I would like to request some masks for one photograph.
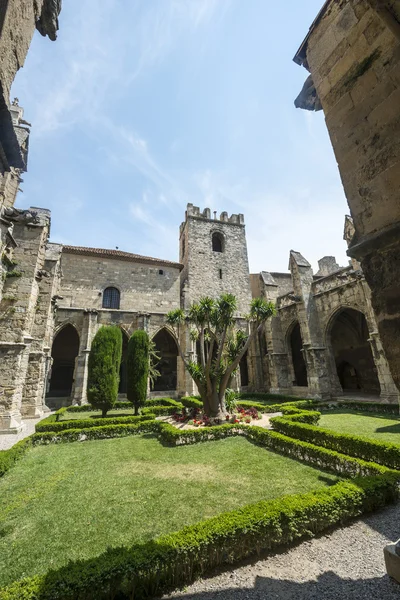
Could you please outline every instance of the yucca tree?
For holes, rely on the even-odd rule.
[[[205,413],[212,418],[223,418],[226,413],[225,402],[225,391],[229,386],[234,373],[254,338],[262,330],[267,319],[275,314],[275,308],[273,304],[261,298],[253,299],[249,313],[245,318],[248,324],[246,332],[237,327],[237,320],[235,316],[237,309],[236,297],[231,294],[223,294],[218,298],[203,297],[197,303],[193,303],[186,315],[182,308],[171,311],[167,316],[167,323],[175,331],[180,355],[187,370],[196,384],[202,399]],[[181,332],[183,327],[189,327],[191,339],[199,343],[199,354],[197,362],[187,360],[182,350],[180,343]]]

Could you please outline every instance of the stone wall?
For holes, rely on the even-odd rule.
[[[188,203],[186,214],[186,219],[180,229],[180,260],[184,266],[181,277],[182,286],[185,290],[185,302],[187,307],[204,295],[215,298],[222,293],[232,293],[236,295],[238,302],[238,314],[245,314],[249,311],[251,299],[248,258],[244,220],[243,215],[231,215],[229,218],[226,212],[221,213],[220,217],[211,218],[211,210],[206,208],[201,213],[199,208]],[[222,248],[221,252],[213,250],[212,241],[213,233],[221,236]]]
[[[398,258],[400,251],[400,22],[400,0],[377,2],[370,0],[327,1],[294,59],[305,66],[311,73],[317,96],[325,114],[326,122],[355,226],[355,233],[348,252],[351,257],[360,260],[367,281],[372,291],[372,301],[380,334],[394,379],[399,388],[400,382],[400,266]]]
[[[61,264],[63,276],[60,294],[64,298],[60,304],[65,307],[102,309],[103,291],[108,287],[116,287],[120,292],[120,310],[124,310],[166,313],[171,310],[180,306],[180,264],[164,262],[147,264],[139,261],[132,254],[130,260],[127,252],[125,258],[105,254],[91,256],[86,252],[79,253],[64,249],[62,253]]]

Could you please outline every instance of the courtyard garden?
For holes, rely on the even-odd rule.
[[[355,435],[370,439],[398,444],[400,445],[400,416],[393,414],[372,414],[369,412],[355,411],[343,409],[339,409],[333,411],[325,412],[320,416],[319,424],[321,427],[343,433]]]
[[[185,526],[260,500],[272,499],[287,494],[302,493],[328,486],[338,481],[338,477],[256,446],[241,438],[231,438],[192,446],[164,447],[154,436],[143,435],[125,438],[36,447],[0,482],[0,586],[20,578],[63,566],[70,560],[92,558],[106,551],[107,547],[127,546],[147,541],[162,534],[180,530]]]
[[[121,333],[117,327],[101,327],[95,336],[90,353],[87,396],[90,404],[62,408],[37,424],[35,433],[0,455],[0,569],[0,600],[142,600],[183,586],[216,568],[259,553],[274,550],[348,522],[361,515],[380,508],[398,499],[400,474],[400,445],[371,438],[379,423],[384,429],[398,426],[395,414],[366,414],[341,402],[334,407],[311,400],[265,394],[238,395],[227,387],[251,339],[233,328],[234,298],[227,295],[216,302],[205,298],[202,305],[191,309],[191,318],[203,349],[200,363],[184,362],[200,392],[197,397],[147,399],[148,379],[152,368],[148,333],[136,330],[129,341],[127,364],[127,401],[118,401],[118,382],[121,357]],[[273,314],[273,307],[260,301],[252,305],[254,332]],[[170,314],[171,325],[179,328],[185,320],[181,310]],[[342,432],[351,415],[354,429],[367,437]],[[213,322],[220,350],[214,348],[209,328]]]

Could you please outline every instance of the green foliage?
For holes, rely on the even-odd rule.
[[[274,305],[261,298],[253,300],[250,307],[250,313],[246,317],[247,322],[251,325],[247,334],[236,326],[237,301],[235,296],[226,292],[215,299],[208,297],[202,297],[197,303],[193,303],[186,314],[179,308],[167,314],[167,322],[169,326],[176,329],[177,336],[179,340],[179,329],[185,322],[189,328],[190,337],[199,344],[199,355],[196,361],[189,361],[185,359],[184,354],[180,345],[179,350],[186,369],[198,387],[203,403],[203,409],[207,416],[220,418],[225,412],[225,392],[235,371],[250,345],[252,339],[260,332],[263,325],[267,319],[275,314]]]
[[[135,414],[137,414],[140,407],[144,405],[146,400],[149,371],[149,338],[147,333],[143,330],[136,330],[132,335],[128,342],[127,359],[127,398],[133,405],[135,409]]]
[[[17,443],[9,449],[0,451],[0,477],[2,477],[25,453],[31,446],[32,442],[30,437],[24,439]]]
[[[343,401],[335,401],[334,403],[330,402],[318,402],[318,407],[322,410],[336,410],[339,408],[345,408],[351,410],[366,412],[374,412],[382,414],[390,414],[399,415],[399,403],[389,404],[385,404],[374,402],[365,402]]]
[[[101,326],[93,340],[89,356],[87,394],[89,403],[95,408],[102,411],[104,417],[108,411],[113,408],[117,400],[119,381],[119,374],[122,351],[122,334],[120,329],[115,326]]]
[[[45,423],[44,420],[38,423],[35,428],[36,433],[43,432],[57,432],[72,429],[84,429],[108,425],[141,423],[142,422],[154,419],[156,415],[153,413],[149,413],[142,416],[132,416],[114,417],[82,419],[75,419],[56,422]]]
[[[165,416],[173,414],[182,410],[183,406],[181,403],[177,402],[174,404],[160,405],[154,406],[147,408],[146,407],[141,410],[141,414],[144,415],[152,414],[158,416]]]
[[[150,398],[146,400],[145,405],[146,409],[147,407],[156,406],[169,406],[174,407],[177,409],[181,409],[182,407],[182,403],[175,400],[171,398],[155,397],[154,398]]]
[[[285,417],[276,417],[271,420],[274,430],[278,431],[286,435],[297,439],[306,441],[319,446],[333,450],[343,452],[348,455],[371,461],[380,464],[385,465],[391,468],[400,470],[400,445],[372,440],[368,440],[355,435],[343,434],[304,423],[297,423]]]
[[[203,407],[203,403],[199,398],[190,396],[186,396],[181,398],[181,402],[185,407],[190,408],[195,408],[202,409]]]
[[[149,342],[149,373],[148,375],[150,384],[150,388],[153,389],[156,379],[162,374],[158,371],[157,366],[161,358],[160,354],[157,351],[155,342],[151,339]]]
[[[260,402],[267,401],[275,401],[276,403],[283,402],[296,401],[305,400],[296,396],[276,394],[271,393],[257,392],[238,392],[238,399],[249,400],[255,400]]]
[[[229,388],[225,390],[225,402],[226,408],[229,413],[233,413],[237,408],[237,393],[233,390]]]
[[[395,478],[389,474],[342,482],[328,488],[305,494],[288,496],[279,499],[263,501],[220,515],[149,542],[128,547],[112,548],[96,558],[71,562],[61,569],[14,583],[0,591],[0,600],[68,600],[97,598],[101,599],[134,598],[138,600],[163,594],[188,584],[217,567],[244,559],[262,551],[272,551],[345,523],[366,512],[379,508],[397,498],[397,488]]]

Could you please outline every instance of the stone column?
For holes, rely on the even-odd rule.
[[[14,223],[14,233],[17,245],[14,251],[12,269],[7,272],[0,309],[0,431],[14,431],[21,427],[21,408],[23,393],[29,362],[29,354],[31,350],[36,351],[34,339],[32,333],[39,293],[37,274],[43,267],[50,220],[48,211],[38,210],[37,219],[30,220],[26,223]],[[26,383],[38,386],[38,377],[42,376],[40,371],[34,373],[35,379]]]
[[[76,363],[74,373],[74,381],[72,393],[71,393],[73,405],[81,405],[87,403],[87,389],[88,367],[88,362],[91,344],[98,327],[98,311],[94,309],[86,309],[84,312],[84,323],[80,340],[80,352],[76,359]]]
[[[282,331],[280,316],[278,315],[268,320],[265,325],[265,335],[267,347],[267,366],[269,374],[270,393],[277,393],[288,394],[291,387],[291,380],[289,376],[289,366],[288,355],[285,348],[284,337]],[[263,277],[265,285],[265,299],[276,304],[278,296],[278,287],[270,274],[263,273]]]
[[[55,322],[56,302],[55,298],[59,291],[61,274],[60,261],[61,252],[58,246],[54,246],[50,244],[46,250],[44,266],[36,275],[39,287],[38,297],[35,307],[35,315],[32,330],[33,341],[31,345],[26,380],[23,395],[21,411],[24,418],[36,418],[42,416],[48,410],[45,404],[46,387],[51,357],[51,344],[53,337]]]
[[[319,398],[329,398],[331,395],[329,369],[329,365],[326,355],[326,349],[323,343],[323,337],[313,296],[312,288],[313,280],[313,272],[309,263],[300,253],[291,250],[289,266],[291,270],[298,318],[302,337],[304,356],[307,368],[308,386],[308,391],[309,395]]]
[[[378,330],[376,318],[372,305],[371,296],[371,291],[367,282],[363,280],[362,285],[367,309],[366,312],[366,317],[369,333],[369,340],[376,368],[381,390],[380,397],[382,401],[389,402],[399,402],[399,391],[396,386],[390,371],[389,365],[382,344]]]

